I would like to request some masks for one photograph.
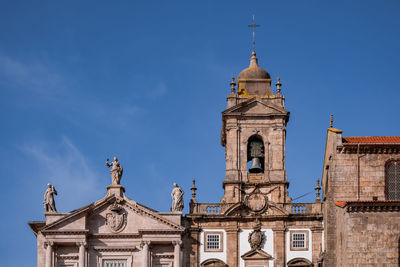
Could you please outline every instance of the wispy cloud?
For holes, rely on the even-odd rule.
[[[59,194],[57,198],[61,208],[72,209],[96,200],[95,198],[100,192],[104,190],[101,185],[102,183],[101,179],[104,175],[100,175],[97,171],[93,170],[85,156],[82,153],[67,137],[62,137],[61,141],[57,144],[52,144],[42,141],[37,141],[20,147],[21,151],[27,156],[31,158],[36,164],[38,172],[42,174],[42,178],[44,184],[51,183],[55,186]]]
[[[54,67],[50,67],[49,65],[39,61],[34,61],[30,62],[26,61],[21,61],[3,54],[0,54],[0,79],[3,84],[16,88],[29,91],[36,94],[45,95],[58,95],[65,92],[68,81],[63,75],[54,70]]]

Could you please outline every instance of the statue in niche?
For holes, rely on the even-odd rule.
[[[182,212],[182,211],[184,207],[184,203],[183,198],[184,192],[181,187],[179,187],[177,183],[174,183],[174,187],[171,193],[172,200],[172,204],[171,211],[174,212]]]
[[[54,195],[57,195],[57,192],[54,187],[50,184],[48,184],[48,187],[44,195],[44,203],[43,201],[44,207],[44,211],[47,212],[57,212],[56,210],[54,198]]]
[[[107,167],[111,167],[110,174],[111,172],[112,184],[113,185],[119,185],[123,172],[123,168],[121,164],[119,162],[117,158],[118,157],[114,157],[114,161],[110,163],[109,164],[109,160],[107,157],[106,163]]]

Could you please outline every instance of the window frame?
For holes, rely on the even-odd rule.
[[[221,231],[208,231],[204,232],[204,252],[223,252],[223,232]],[[208,249],[207,246],[207,236],[210,235],[218,235],[219,237],[219,249]]]
[[[399,198],[389,198],[389,189],[388,191],[389,183],[389,172],[388,170],[390,165],[394,164],[400,166],[400,159],[390,159],[392,160],[388,160],[385,165],[385,194],[386,200],[400,200],[400,196]],[[400,174],[399,177],[394,177],[397,178],[399,181],[400,184]],[[400,188],[399,189],[400,191]]]
[[[115,262],[123,262],[125,263],[125,267],[128,267],[128,260],[126,259],[115,259],[109,258],[111,259],[103,259],[102,262],[102,267],[105,267],[105,264],[108,262],[114,261]]]
[[[309,249],[309,231],[307,230],[293,230],[289,232],[290,238],[290,250],[293,251],[308,251]],[[304,239],[305,237],[304,244],[306,246],[302,247],[293,247],[293,235],[296,234],[304,234]]]

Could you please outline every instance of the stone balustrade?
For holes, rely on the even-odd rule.
[[[293,215],[303,215],[322,214],[322,203],[288,203],[278,207],[283,207],[283,210],[287,211],[288,214]],[[232,206],[232,204],[210,203],[191,203],[190,214],[197,215],[220,215],[224,214],[227,209]]]

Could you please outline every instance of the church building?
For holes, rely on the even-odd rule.
[[[237,78],[237,87],[233,78],[231,84],[231,93],[227,98],[227,109],[222,112],[221,144],[225,147],[226,173],[223,183],[224,193],[220,203],[197,203],[194,193],[190,205],[190,213],[186,215],[189,225],[188,230],[193,241],[190,250],[190,266],[235,266],[239,267],[280,266],[310,266],[318,262],[323,250],[323,222],[322,205],[318,192],[314,203],[292,203],[287,190],[289,185],[286,174],[285,157],[286,127],[290,114],[285,107],[279,77],[274,92],[271,86],[271,78],[268,72],[259,67],[255,51],[253,51],[248,68],[241,71]]]
[[[343,137],[341,131],[330,125],[327,132],[322,181],[322,197],[318,179],[315,188],[315,201],[311,203],[293,203],[288,193],[288,183],[285,162],[286,128],[291,113],[286,109],[279,78],[273,88],[270,74],[260,66],[254,49],[248,67],[242,70],[236,79],[232,77],[231,92],[227,97],[227,108],[222,113],[221,143],[225,150],[226,167],[225,178],[222,182],[224,193],[219,203],[199,203],[196,199],[196,187],[194,179],[188,215],[182,214],[183,204],[183,190],[176,184],[173,193],[172,212],[159,212],[128,198],[124,187],[121,183],[122,167],[117,158],[107,164],[111,169],[111,182],[104,197],[86,206],[67,213],[57,213],[54,202],[55,188],[50,184],[45,194],[45,221],[31,221],[29,225],[37,238],[37,267],[234,267],[355,266],[400,266],[400,137]]]

